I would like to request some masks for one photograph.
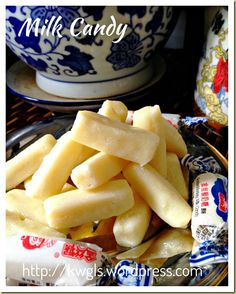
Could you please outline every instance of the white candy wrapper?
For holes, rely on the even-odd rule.
[[[227,178],[223,176],[218,174],[209,173],[205,173],[200,175],[194,180],[193,185],[193,212],[191,225],[192,235],[194,239],[201,243],[205,241],[211,240],[212,241],[217,240],[222,241],[226,244],[228,240],[221,240],[227,238],[228,225],[227,222],[228,211],[227,202]]]
[[[199,266],[203,266],[218,263],[228,262],[228,225],[227,221],[228,211],[228,207],[227,178],[219,174],[205,173],[196,177],[193,183],[193,211],[191,227],[193,238],[199,242],[194,245],[189,260],[191,267]]]
[[[17,235],[7,238],[6,243],[7,252],[6,253],[6,275],[7,279],[11,279],[34,285],[45,286],[76,286],[95,285],[98,281],[98,274],[102,275],[102,269],[105,257],[102,253],[102,249],[96,245],[79,242],[74,242],[70,240],[55,240],[38,237]]]

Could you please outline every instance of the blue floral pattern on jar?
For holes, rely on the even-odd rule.
[[[137,31],[142,30],[143,26],[140,22],[136,26],[133,20],[134,16],[138,16],[138,18],[144,17],[146,13],[147,7],[143,6],[138,7],[126,6],[125,7],[121,6],[122,7],[118,7],[118,11],[122,14],[129,15],[129,20],[128,26],[131,31],[127,36],[120,41],[120,43],[113,43],[110,49],[111,53],[106,60],[111,63],[114,70],[118,70],[135,66],[142,60],[142,56],[145,46],[149,47],[153,46],[156,36],[163,36],[163,40],[168,33],[168,30],[161,31],[165,26],[164,21],[165,17],[172,16],[170,9],[165,9],[162,6],[158,7],[149,7],[149,13],[153,14],[152,18],[145,26],[145,31],[148,33],[145,37],[141,38]],[[143,59],[148,62],[156,52],[156,50],[151,49],[146,52]]]
[[[98,34],[92,35],[81,35],[77,37],[72,36],[69,31],[71,24],[75,19],[80,17],[84,19],[84,23],[77,22],[75,26],[75,32],[90,23],[93,31],[98,21],[103,25],[106,6],[100,6],[7,6],[6,33],[6,42],[10,49],[20,57],[24,61],[34,68],[46,74],[58,76],[65,75],[69,77],[96,75],[102,70],[97,66],[95,66],[96,50],[103,45],[104,41]],[[155,54],[158,43],[165,39],[170,33],[170,27],[173,17],[173,7],[137,6],[118,6],[113,8],[115,13],[118,13],[128,26],[127,31],[121,41],[117,43],[112,42],[106,54],[99,56],[104,63],[114,71],[118,71],[136,67],[144,62],[148,63],[151,57]],[[34,21],[38,19],[38,27],[40,31],[44,26],[52,17],[56,18],[61,17],[59,24],[62,26],[61,35],[61,39],[56,35],[51,34],[46,36],[40,34],[36,35],[32,30],[27,38],[26,34],[26,28],[24,28],[20,37],[18,34],[24,22],[24,16],[30,17]],[[141,20],[148,15],[149,20],[146,25]],[[88,54],[86,46],[94,47]],[[47,29],[52,32],[52,26]]]
[[[139,35],[134,32],[132,32],[132,33],[125,37],[118,43],[113,43],[111,49],[112,53],[107,57],[107,60],[112,63],[115,70],[119,70],[127,67],[131,67],[135,65],[140,62],[141,58],[138,53],[141,52],[141,46],[140,39]]]
[[[94,58],[90,55],[86,53],[82,52],[77,48],[73,46],[67,46],[66,45],[65,50],[71,54],[67,55],[61,55],[65,58],[61,59],[58,59],[58,63],[64,66],[68,66],[72,71],[68,71],[64,73],[68,75],[73,74],[73,72],[77,72],[79,76],[87,73],[94,74],[96,73],[93,68],[90,61],[90,60]],[[75,64],[74,60],[78,60]]]
[[[63,28],[70,28],[71,23],[74,19],[78,17],[78,13],[77,11],[78,7],[74,6],[39,6],[35,7],[32,7],[30,15],[32,19],[40,18],[40,27],[42,27],[47,19],[50,20],[53,16],[56,18],[61,16],[62,18],[60,23],[62,24]]]

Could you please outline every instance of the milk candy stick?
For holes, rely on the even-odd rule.
[[[114,224],[113,230],[117,243],[122,246],[127,247],[131,247],[139,245],[142,241],[148,228],[151,217],[151,210],[145,201],[140,197],[136,194],[134,194],[135,203],[133,207],[124,213],[118,216],[117,217]]]
[[[72,171],[71,178],[74,184],[79,188],[86,190],[95,188],[105,183],[120,172],[127,162],[120,158],[107,154],[103,152],[99,152],[88,159],[76,167]]]
[[[15,188],[19,184],[32,175],[39,167],[45,155],[49,153],[52,148],[56,143],[56,139],[51,135],[49,134],[42,137],[11,159],[6,162],[6,189],[9,190]]]
[[[153,158],[150,163],[150,165],[156,169],[163,177],[167,176],[166,150],[166,142],[163,123],[163,120],[160,108],[158,105],[154,105],[156,106],[147,106],[140,109],[134,112],[133,117],[133,126],[142,128],[152,132],[158,135],[160,139],[159,144]]]
[[[42,237],[61,238],[66,238],[65,234],[60,232],[41,223],[28,219],[22,219],[16,214],[12,212],[7,211],[6,218],[6,235],[8,236],[20,234],[25,235],[23,234],[28,234],[34,236]]]
[[[137,246],[132,248],[117,255],[116,254],[116,259],[120,260],[125,259],[136,259],[138,258],[146,252],[149,247],[150,247],[154,240],[154,238],[151,239]]]
[[[136,162],[143,165],[152,159],[159,143],[159,137],[155,134],[142,129],[133,127],[125,123],[119,122],[89,111],[79,111],[71,131],[72,133],[72,139],[80,143],[95,149],[127,160]]]
[[[117,120],[125,123],[128,112],[128,109],[125,104],[119,101],[115,101],[108,100],[104,101],[101,107],[98,112],[100,114],[115,120]]]
[[[148,164],[142,167],[139,165],[134,163],[130,163],[123,171],[125,177],[139,195],[144,198],[144,199],[157,215],[172,227],[185,227],[189,222],[191,218],[192,213],[192,209],[189,205],[169,182],[164,178],[153,168]]]
[[[76,166],[87,157],[89,152],[93,153],[92,149],[84,153],[84,146],[76,142],[71,139],[71,134],[72,133],[68,132],[59,139],[57,143],[48,155],[44,159],[38,170],[35,173],[26,188],[26,192],[28,196],[38,198],[43,200],[50,196],[60,193],[63,187],[71,173],[72,169]]]
[[[167,180],[173,185],[183,198],[187,201],[189,197],[188,189],[183,174],[179,160],[176,154],[167,152]]]
[[[182,253],[191,251],[193,244],[193,238],[192,238],[190,230],[186,229],[167,228],[160,232],[147,250],[140,258],[142,260],[149,260],[159,258],[168,258],[175,255]]]
[[[66,182],[62,188],[61,193],[62,193],[72,190],[76,189],[76,187]],[[27,178],[24,182],[25,191],[26,190],[28,190],[30,186],[30,184],[32,177]]]
[[[49,226],[57,228],[75,227],[92,221],[99,220],[122,214],[134,205],[133,193],[126,180],[113,180],[95,189],[88,191],[78,189],[53,196],[45,200],[44,204],[46,212],[46,216]]]
[[[187,153],[187,148],[185,143],[181,135],[174,126],[173,126],[169,123],[163,117],[163,122],[166,140],[166,147],[168,152],[170,152],[174,153],[180,158],[184,157]]]
[[[34,198],[27,197],[25,191],[26,190],[14,189],[9,191],[6,194],[6,207],[8,211],[14,212],[25,218],[28,218],[35,221],[45,224],[47,224],[45,216],[45,213],[43,203],[41,200]]]

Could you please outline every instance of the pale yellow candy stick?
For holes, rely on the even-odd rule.
[[[119,215],[131,208],[134,204],[133,192],[132,191],[126,180],[113,180],[95,189],[88,191],[81,190],[79,189],[56,195],[49,198],[44,201],[44,204],[46,212],[46,219],[50,227],[59,228],[73,227],[88,223],[92,221],[99,220]]]
[[[193,240],[190,230],[186,229],[166,228],[158,234],[158,235],[151,245],[147,250],[140,258],[140,260],[148,260],[160,258],[168,258],[181,253],[188,252],[192,250]]]
[[[16,213],[20,215],[21,217],[26,218],[45,224],[47,224],[45,216],[45,212],[44,208],[43,203],[42,201],[38,199],[34,199],[27,196],[26,195],[25,190],[15,189],[11,190],[6,193],[6,206],[7,210]]]
[[[26,192],[28,196],[38,198],[43,200],[53,195],[60,193],[71,173],[72,169],[76,166],[87,157],[90,151],[90,154],[94,152],[93,150],[82,145],[78,143],[71,139],[70,132],[68,132],[62,136],[50,152],[44,159],[38,170],[35,173],[26,188]],[[87,150],[84,153],[84,147]]]
[[[9,236],[18,234],[36,236],[46,238],[66,238],[66,235],[54,229],[35,221],[29,219],[25,219],[23,221],[18,215],[11,212],[7,212],[6,217],[6,235]]]
[[[119,254],[116,257],[116,259],[120,260],[125,259],[135,259],[140,257],[151,245],[154,240],[154,238],[151,239],[137,246]]]
[[[128,112],[128,109],[125,104],[120,101],[111,100],[108,100],[104,101],[101,107],[98,112],[98,113],[114,120],[117,120],[125,123]]]
[[[184,157],[187,153],[187,148],[185,143],[181,135],[175,127],[170,124],[167,120],[163,118],[163,123],[165,132],[166,142],[166,148],[168,152],[170,152],[174,153],[180,158]]]
[[[167,179],[176,189],[183,198],[187,201],[189,197],[188,193],[188,189],[184,178],[179,160],[176,154],[167,152]]]
[[[145,201],[140,197],[136,194],[134,194],[135,203],[133,207],[124,213],[118,216],[117,217],[114,224],[113,231],[116,241],[120,246],[129,247],[133,247],[139,245],[142,241],[147,231],[150,222],[151,216],[151,210]]]
[[[94,233],[93,232],[93,222],[89,222],[89,223],[84,224],[80,226],[69,229],[69,233],[72,240],[79,240],[83,238],[91,237]]]
[[[62,193],[72,190],[76,189],[76,187],[68,183],[65,183],[61,191],[61,193]],[[30,185],[30,182],[32,178],[33,177],[31,177],[27,178],[24,182],[25,191],[26,189],[27,191]]]
[[[32,175],[39,167],[44,157],[49,153],[52,148],[56,143],[56,139],[51,135],[48,134],[42,137],[11,159],[6,162],[6,191],[15,188],[19,184]]]
[[[95,229],[94,224],[94,222],[90,222],[77,227],[74,227],[69,230],[69,234],[70,234],[72,240],[77,240],[89,238],[98,236],[102,236],[106,235],[111,236],[113,233],[113,228],[114,222],[116,217],[113,217],[99,221],[99,223],[96,227]]]
[[[159,268],[163,266],[164,264],[168,259],[169,258],[165,258],[149,259],[140,259],[139,257],[138,262],[141,263],[142,263],[149,266],[153,268]]]
[[[29,178],[28,176],[28,178],[24,180],[24,187],[26,191],[30,185],[30,184],[32,177],[31,175]]]
[[[71,174],[71,178],[74,184],[79,188],[86,190],[95,188],[105,183],[110,179],[116,175],[121,172],[122,168],[127,164],[127,161],[105,153],[103,152],[99,152],[94,155],[73,169]]]
[[[95,149],[127,160],[136,162],[143,165],[152,159],[159,143],[159,137],[155,134],[142,129],[133,127],[125,123],[119,122],[90,111],[79,111],[71,131],[73,140]]]
[[[68,183],[65,183],[61,191],[61,193],[64,193],[69,191],[77,189],[76,188],[76,187]]]
[[[139,127],[146,130],[150,131],[158,135],[160,139],[159,144],[153,158],[150,162],[149,164],[157,170],[163,177],[167,176],[166,150],[166,145],[165,132],[163,124],[163,119],[160,108],[158,105],[154,105],[156,106],[147,106],[140,109],[136,111],[134,111],[133,118],[133,126],[135,127]]]
[[[144,198],[144,199],[157,215],[172,227],[185,227],[189,223],[192,214],[192,210],[190,206],[182,197],[170,183],[164,178],[153,168],[148,164],[142,167],[139,165],[134,163],[130,163],[123,171],[125,177],[139,195]]]

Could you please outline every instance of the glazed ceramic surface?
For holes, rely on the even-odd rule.
[[[226,126],[228,123],[228,12],[226,8],[221,8],[216,14],[208,33],[204,54],[200,62],[197,80],[197,88],[195,92],[195,100],[202,113],[206,115],[211,121],[217,125]]]
[[[55,95],[73,98],[96,98],[124,93],[142,86],[152,78],[153,72],[152,58],[158,48],[169,37],[175,22],[173,7],[156,6],[152,7],[146,6],[99,6],[95,7],[89,6],[7,6],[6,33],[6,41],[11,50],[25,62],[36,70],[36,83],[44,90]],[[74,31],[82,31],[86,24],[91,24],[95,30],[95,24],[108,25],[112,22],[111,16],[115,18],[116,25],[126,24],[127,28],[122,39],[117,44],[117,33],[110,36],[100,34],[92,35],[81,35],[73,37],[70,30],[72,22],[79,17],[85,19],[83,24],[77,23]],[[62,27],[62,37],[54,36],[51,29],[49,35],[39,33],[37,37],[34,31],[30,32],[29,37],[26,36],[25,28],[19,36],[19,32],[25,20],[29,18],[33,20],[40,19],[39,29],[42,33],[43,25],[53,17],[62,17],[60,23]]]
[[[149,92],[151,96],[151,87],[160,81],[165,72],[166,68],[164,60],[161,56],[158,55],[154,57],[153,63],[155,68],[153,78],[149,82],[135,90],[119,95],[110,96],[97,99],[92,99],[80,98],[82,99],[65,98],[47,93],[38,87],[35,81],[35,71],[22,61],[19,61],[13,65],[11,67],[7,72],[6,78],[8,90],[14,95],[25,101],[37,106],[47,109],[51,111],[64,113],[69,112],[74,112],[83,109],[97,109],[100,107],[104,100],[109,99],[121,100],[125,103],[132,103],[137,100],[145,99],[145,98]]]

